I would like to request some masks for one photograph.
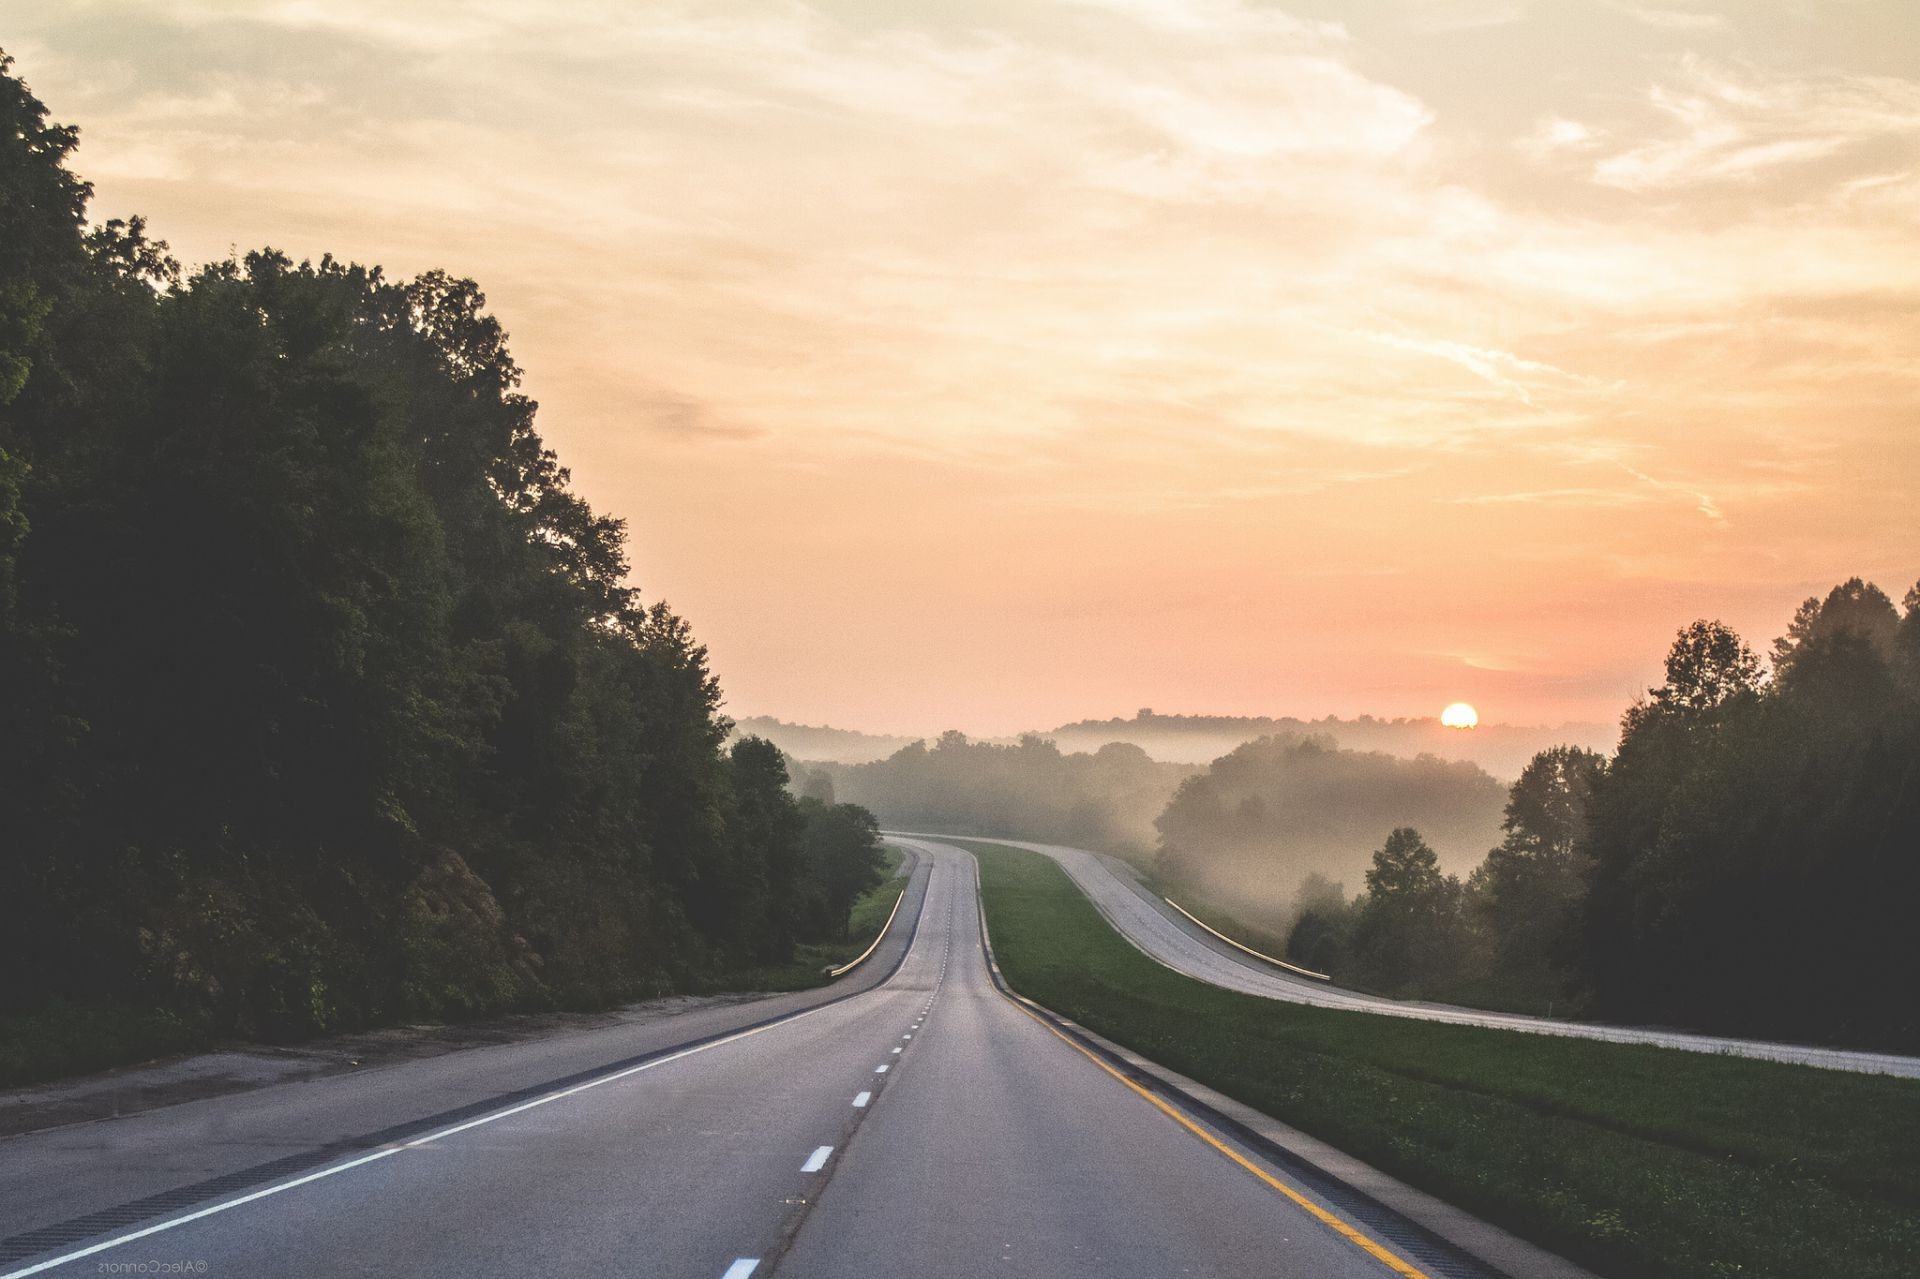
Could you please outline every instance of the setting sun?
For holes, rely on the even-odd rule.
[[[1459,729],[1471,729],[1477,726],[1479,719],[1476,709],[1470,704],[1463,702],[1456,702],[1446,707],[1441,714],[1441,723],[1447,727]]]

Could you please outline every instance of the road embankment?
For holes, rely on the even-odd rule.
[[[1794,1279],[1910,1276],[1920,1260],[1920,1083],[1664,1049],[1474,1028],[1284,1003],[1208,984],[1172,971],[1124,941],[1056,864],[1040,855],[998,845],[951,841],[969,847],[980,859],[983,900],[998,959],[1011,986],[1078,1024],[1559,1254],[1606,1274],[1678,1279],[1716,1275]]]

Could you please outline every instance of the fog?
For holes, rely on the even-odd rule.
[[[1171,890],[1184,890],[1267,931],[1282,930],[1291,919],[1296,891],[1311,872],[1353,888],[1359,883],[1373,852],[1395,826],[1415,826],[1439,855],[1444,870],[1465,875],[1498,841],[1507,788],[1475,763],[1422,756],[1408,761],[1382,752],[1343,749],[1331,735],[1272,735],[1238,747],[1183,784],[1157,821],[1159,840],[1158,873]]]
[[[1183,779],[1195,772],[1191,766],[1156,762],[1132,744],[1109,744],[1091,753],[1063,753],[1054,743],[1032,735],[1010,745],[969,740],[958,732],[946,732],[931,746],[916,741],[883,760],[848,766],[824,762],[801,766],[798,773],[809,780],[822,776],[831,780],[836,798],[872,809],[888,827],[960,834],[973,833],[1069,843],[1146,859],[1155,846],[1155,821]]]
[[[1387,719],[1364,715],[1354,719],[1162,714],[1144,708],[1130,718],[1088,719],[1027,735],[1051,740],[1065,753],[1092,753],[1113,742],[1134,745],[1159,762],[1204,765],[1247,743],[1266,736],[1329,734],[1345,749],[1383,752],[1409,759],[1424,755],[1471,761],[1498,778],[1512,780],[1538,750],[1564,743],[1610,754],[1618,738],[1618,725],[1585,722],[1546,726],[1485,723],[1470,731],[1447,728],[1436,718]],[[767,738],[797,759],[852,764],[882,760],[911,743],[915,738],[785,722],[767,715],[738,720],[737,733]],[[1021,738],[976,739],[995,745],[1016,745]]]
[[[736,720],[734,728],[734,737],[757,736],[772,742],[788,755],[803,760],[842,764],[865,763],[883,758],[918,740],[914,737],[881,735],[834,727],[792,723],[769,716],[751,716]]]
[[[1618,725],[1580,722],[1548,726],[1483,723],[1472,731],[1447,728],[1436,717],[1384,719],[1366,715],[1351,719],[1162,714],[1144,708],[1130,719],[1084,720],[1045,733],[1065,750],[1085,750],[1106,742],[1122,741],[1138,745],[1155,759],[1205,764],[1261,737],[1329,735],[1345,750],[1384,752],[1409,759],[1428,754],[1442,759],[1471,761],[1502,780],[1516,777],[1535,753],[1551,745],[1570,744],[1609,753],[1618,739]]]
[[[1291,921],[1295,892],[1310,872],[1356,888],[1375,848],[1395,826],[1414,825],[1429,839],[1447,871],[1465,874],[1498,842],[1506,787],[1473,762],[1349,750],[1329,734],[1267,736],[1238,747],[1205,767],[1155,761],[1136,744],[1108,742],[1091,752],[1071,752],[1034,734],[1006,746],[947,732],[932,744],[912,743],[883,760],[851,765],[817,760],[794,765],[796,788],[869,807],[889,827],[1063,842],[1123,855],[1154,869],[1168,887],[1269,931],[1281,931]]]

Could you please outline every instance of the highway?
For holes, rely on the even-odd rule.
[[[1763,1059],[1822,1068],[1920,1078],[1920,1057],[1721,1037],[1671,1030],[1564,1021],[1379,997],[1300,977],[1234,950],[1183,917],[1143,883],[1134,869],[1118,858],[1065,846],[980,836],[970,837],[1042,853],[1059,864],[1121,934],[1151,958],[1177,971],[1215,985],[1273,999],[1339,1009],[1472,1026],[1575,1037]]]
[[[723,1279],[896,1275],[1201,1276],[1470,1276],[1488,1273],[1439,1244],[1407,1245],[1376,1224],[1356,1227],[1341,1208],[1255,1149],[1180,1116],[996,987],[983,945],[973,858],[941,844],[904,840],[919,857],[895,926],[869,962],[830,987],[647,1022],[468,1050],[0,1140],[0,1276],[165,1273],[253,1276],[326,1274],[621,1274]]]

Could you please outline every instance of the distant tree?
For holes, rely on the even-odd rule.
[[[1354,926],[1352,944],[1356,975],[1365,983],[1400,995],[1433,992],[1458,980],[1470,944],[1461,913],[1463,890],[1459,878],[1442,874],[1435,852],[1411,826],[1396,828],[1376,852],[1366,876],[1367,891]]]
[[[1465,866],[1497,837],[1505,788],[1474,763],[1341,749],[1331,736],[1283,736],[1262,738],[1233,749],[1181,785],[1155,823],[1161,837],[1156,869],[1161,878],[1189,895],[1277,933],[1293,922],[1289,892],[1309,870],[1333,878],[1362,870],[1365,852],[1381,829],[1413,823]]]
[[[796,794],[802,798],[813,799],[830,806],[836,802],[836,790],[831,773],[824,768],[809,768],[789,758],[788,764]]]
[[[1789,681],[1802,658],[1832,644],[1840,635],[1853,635],[1883,656],[1891,653],[1901,616],[1889,598],[1877,587],[1856,576],[1833,588],[1824,599],[1810,597],[1801,604],[1785,633],[1773,646],[1772,663],[1776,680]]]
[[[1319,972],[1337,975],[1345,971],[1354,912],[1342,885],[1333,882],[1317,872],[1311,872],[1303,880],[1295,898],[1295,921],[1287,936],[1287,959]]]
[[[1090,753],[1063,753],[1052,741],[1029,733],[1011,745],[974,741],[950,730],[932,744],[916,742],[881,760],[852,766],[808,765],[830,776],[834,796],[873,809],[890,827],[1053,840],[1122,853],[1143,853],[1150,845],[1152,822],[1190,767],[1157,762],[1136,746],[1115,743]]]
[[[1906,594],[1903,600],[1904,615],[1895,636],[1892,663],[1896,676],[1911,694],[1920,694],[1920,583],[1916,583]]]

